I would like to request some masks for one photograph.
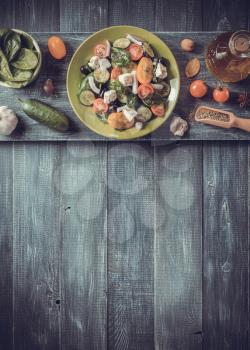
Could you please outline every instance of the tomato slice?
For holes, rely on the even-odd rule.
[[[152,113],[158,117],[163,117],[165,113],[165,108],[163,103],[159,104],[158,105],[156,104],[152,105],[151,108]]]
[[[107,57],[107,49],[106,45],[102,44],[97,44],[95,47],[95,55],[101,58],[103,58]]]
[[[114,67],[111,72],[111,80],[117,80],[119,75],[123,74],[122,73],[122,69],[119,67]]]
[[[98,98],[94,101],[93,106],[93,111],[96,113],[106,113],[108,110],[108,104],[104,102],[105,101],[101,98]]]
[[[139,45],[135,43],[132,43],[128,48],[129,54],[130,52],[130,57],[132,61],[138,61],[143,55],[143,50],[142,46]]]
[[[141,84],[138,88],[138,96],[142,99],[144,99],[148,97],[154,93],[154,89],[152,85],[150,84]]]

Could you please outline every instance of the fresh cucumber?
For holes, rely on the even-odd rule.
[[[118,38],[120,39],[116,39],[113,44],[113,47],[122,49],[126,49],[130,44],[130,40],[127,38]]]
[[[89,90],[84,90],[80,93],[79,98],[80,103],[86,106],[90,106],[93,105],[94,99],[95,101],[95,96],[93,92]]]
[[[150,120],[152,116],[152,113],[150,109],[144,106],[140,106],[142,107],[139,107],[137,111],[138,115],[138,119],[143,119],[144,122],[145,120],[145,122]]]
[[[94,77],[95,81],[99,82],[100,83],[104,83],[108,81],[110,76],[110,74],[108,70],[96,69],[94,72]]]
[[[68,130],[69,125],[69,121],[67,117],[61,112],[50,106],[37,100],[33,99],[27,99],[23,100],[19,99],[21,103],[24,112],[31,118],[49,127],[58,131],[62,131],[63,132]]]

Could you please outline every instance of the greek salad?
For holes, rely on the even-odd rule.
[[[147,42],[129,34],[125,37],[119,38],[112,43],[107,40],[103,43],[99,43],[94,47],[93,54],[87,64],[83,65],[80,69],[82,77],[78,93],[79,100],[82,105],[92,107],[97,117],[115,129],[120,130],[124,130],[134,127],[139,130],[143,128],[147,122],[156,117],[164,117],[167,106],[167,101],[170,91],[170,85],[168,79],[168,68],[169,62],[164,57],[160,57],[152,46]]]

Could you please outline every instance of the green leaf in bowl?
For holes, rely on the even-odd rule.
[[[33,72],[32,70],[23,70],[15,68],[12,69],[13,79],[10,79],[10,81],[17,82],[21,82],[28,81],[32,78]]]
[[[24,70],[28,70],[36,68],[36,67],[38,63],[38,58],[37,56],[32,50],[24,48],[21,48],[20,52],[16,60],[12,61],[11,64],[13,67]]]
[[[13,60],[17,55],[20,50],[21,46],[21,39],[19,34],[12,31],[9,31],[5,37],[4,38],[4,45],[3,43],[4,51],[6,56],[9,61]]]
[[[13,76],[10,70],[9,64],[7,59],[3,51],[0,48],[0,74],[1,78],[5,80],[9,80],[13,78]]]

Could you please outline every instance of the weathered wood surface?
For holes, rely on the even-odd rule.
[[[75,125],[75,133],[67,134],[67,140],[87,140],[87,142],[0,143],[0,260],[1,264],[0,285],[0,348],[7,350],[57,350],[103,349],[140,350],[249,349],[249,194],[249,151],[245,142],[213,143],[180,143],[169,148],[166,140],[174,140],[169,135],[167,124],[160,130],[164,133],[147,139],[158,146],[153,148],[150,142],[139,143],[92,143],[93,138],[101,139],[79,124],[67,103],[66,110]],[[0,2],[0,9],[3,14],[1,25],[18,27],[28,31],[76,31],[81,33],[65,33],[73,44],[69,49],[71,55],[83,38],[82,32],[91,32],[111,24],[124,24],[139,25],[168,39],[170,47],[182,54],[174,41],[175,33],[163,33],[169,31],[224,30],[249,26],[250,6],[246,0],[236,2],[220,1],[154,1],[140,0],[138,8],[133,1],[95,0],[91,2],[79,0],[65,1],[10,0]],[[5,140],[43,140],[58,140],[59,136],[21,115],[21,127],[14,137]],[[42,99],[41,86],[46,74],[55,74],[61,96],[50,101],[61,109],[60,98],[67,102],[63,75],[67,66],[56,69],[52,63],[33,89],[27,88],[30,95]],[[235,138],[234,133],[206,127],[207,138],[216,139]],[[201,139],[202,130],[195,125],[186,139]],[[7,102],[17,108],[15,97],[21,92],[13,91]],[[189,106],[180,101],[177,111],[184,113]],[[200,33],[195,36],[201,44],[206,33]],[[49,33],[43,33],[43,50]],[[0,104],[7,104],[5,96],[0,95]],[[183,55],[182,68],[189,56]],[[247,138],[242,133],[237,133],[242,140]],[[51,62],[49,56],[45,54],[45,62]],[[179,38],[187,34],[179,33]]]
[[[200,171],[202,164],[202,148],[200,144],[192,144],[188,145],[185,143],[178,146],[161,146],[155,147],[155,177],[157,178],[155,200],[155,249],[154,253],[155,267],[155,343],[156,349],[173,349],[177,350],[188,349],[201,349],[202,315],[202,189],[202,177]]]
[[[50,141],[65,140],[108,140],[96,134],[91,131],[81,123],[73,111],[68,100],[66,89],[66,75],[68,64],[73,53],[83,40],[88,37],[91,33],[66,33],[60,34],[66,43],[68,50],[67,58],[61,62],[57,62],[48,54],[47,47],[47,40],[51,33],[34,33],[34,36],[38,41],[42,48],[44,60],[41,74],[38,80],[28,87],[21,90],[6,89],[0,86],[0,105],[9,105],[17,111],[20,118],[20,124],[14,134],[8,137],[0,136],[0,141],[12,140],[13,141],[39,141],[46,140]],[[192,53],[184,53],[180,48],[179,43],[182,38],[185,37],[185,33],[171,33],[157,32],[157,35],[173,50],[180,68],[181,76],[181,87],[180,96],[174,112],[182,116],[188,120],[190,125],[190,130],[181,140],[250,140],[249,133],[234,129],[229,130],[200,124],[189,118],[189,114],[199,105],[204,104],[218,108],[218,104],[212,102],[210,94],[205,98],[201,100],[194,99],[189,95],[188,88],[190,82],[185,78],[184,73],[186,62],[192,57],[199,57],[202,66],[199,77],[207,82],[210,87],[216,86],[216,81],[207,71],[205,67],[204,56],[204,50],[207,43],[215,37],[216,33],[190,33],[189,36],[193,37],[197,44],[197,49]],[[65,112],[69,117],[71,121],[71,130],[67,133],[59,133],[55,132],[27,117],[20,109],[20,105],[17,99],[18,97],[23,98],[27,97],[31,98],[35,98],[48,103]],[[180,140],[170,133],[169,126],[171,117],[166,123],[152,134],[138,140],[151,142]],[[56,97],[47,97],[43,91],[42,86],[47,78],[52,78],[57,89]],[[240,109],[234,101],[226,105],[225,109],[234,111],[236,115],[243,117],[249,117],[249,111]],[[242,91],[249,88],[249,79],[239,85],[232,85],[232,91]],[[62,28],[67,28],[63,23],[62,21]]]

